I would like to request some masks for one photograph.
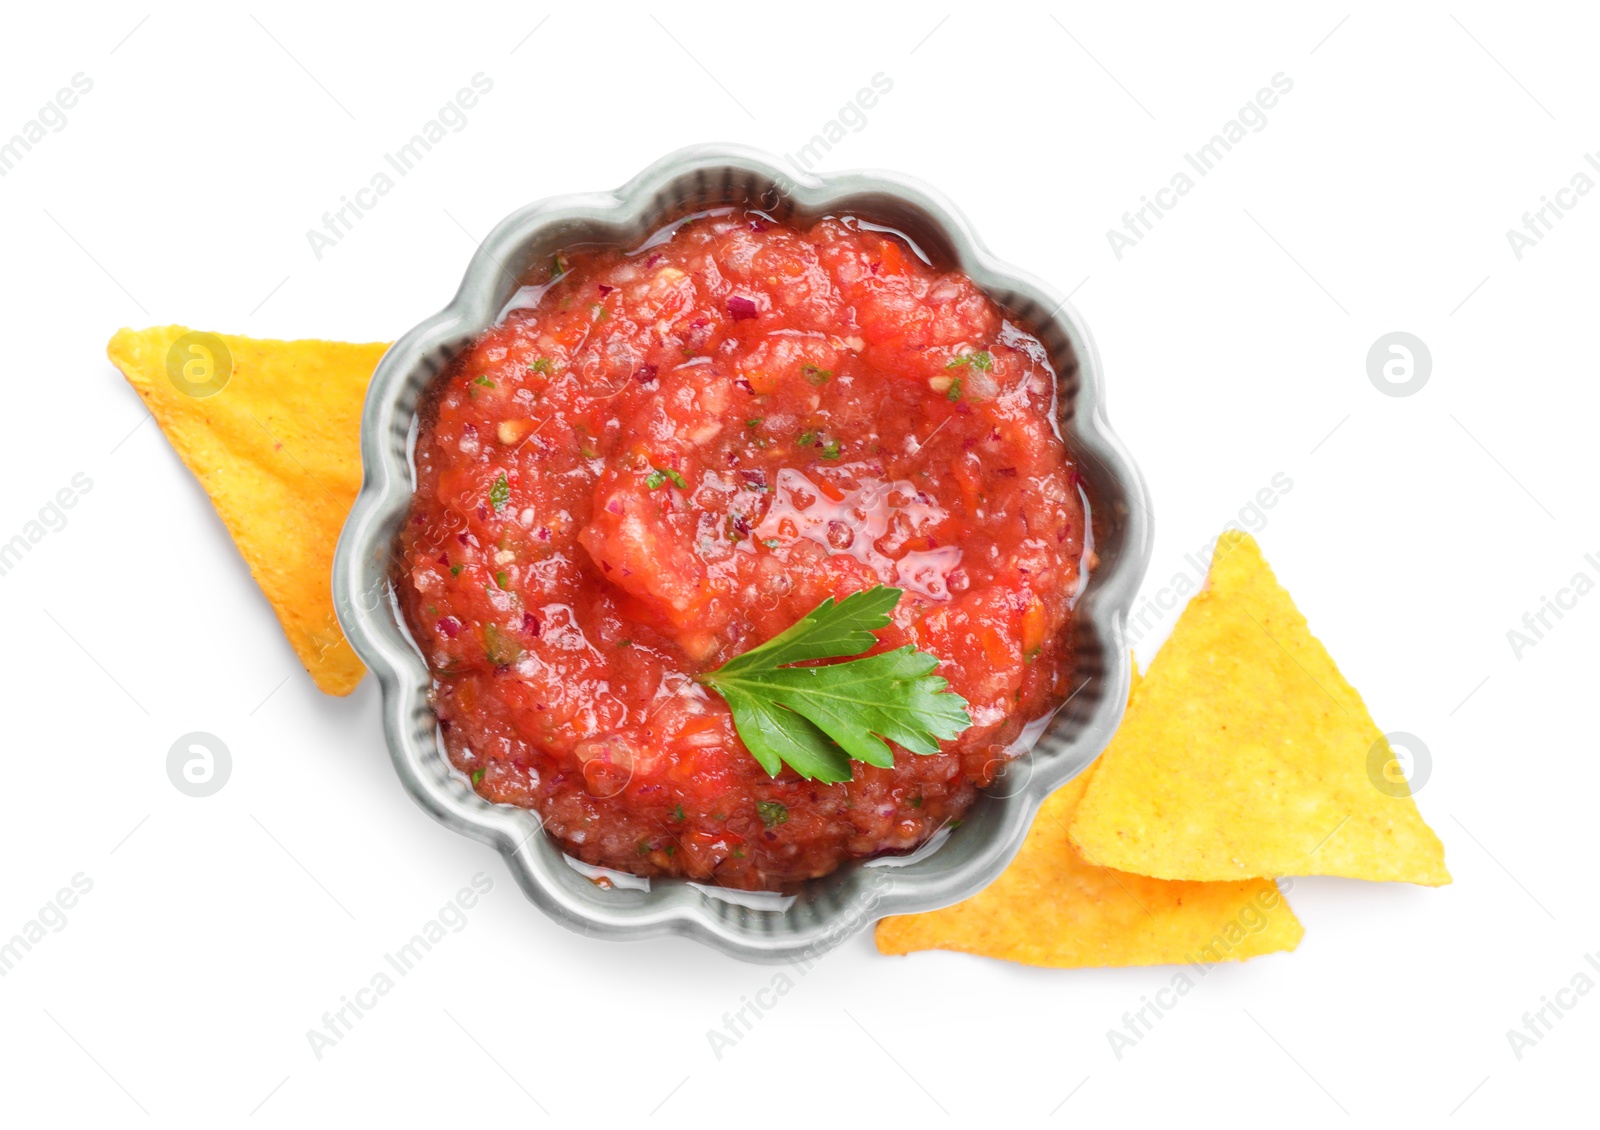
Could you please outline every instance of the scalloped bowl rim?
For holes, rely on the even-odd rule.
[[[380,681],[385,734],[396,770],[413,798],[439,822],[499,849],[528,898],[558,921],[585,934],[623,939],[682,934],[747,960],[775,962],[818,955],[882,916],[932,910],[969,896],[993,880],[1016,853],[1043,799],[1089,765],[1108,742],[1123,714],[1131,675],[1124,624],[1148,563],[1153,524],[1143,479],[1106,421],[1100,362],[1089,332],[1072,306],[1043,283],[995,259],[958,211],[934,191],[907,177],[873,170],[817,175],[789,172],[764,153],[741,146],[696,146],[667,155],[613,192],[562,195],[527,206],[504,219],[479,246],[451,303],[393,343],[371,378],[361,425],[362,488],[343,529],[334,563],[333,586],[339,620],[354,649]],[[366,566],[374,551],[388,545],[411,500],[413,473],[407,457],[397,454],[396,430],[409,434],[414,422],[399,406],[415,374],[451,342],[469,340],[499,320],[505,302],[495,296],[503,266],[550,224],[638,224],[651,215],[652,201],[687,175],[732,172],[762,178],[809,213],[826,212],[831,202],[876,193],[921,211],[954,249],[961,269],[985,291],[1009,290],[1048,310],[1076,354],[1079,380],[1068,431],[1071,450],[1097,458],[1124,493],[1124,543],[1114,559],[1095,571],[1078,608],[1093,625],[1110,659],[1100,700],[1048,772],[1030,770],[1022,786],[998,801],[1002,809],[989,840],[954,872],[919,875],[894,857],[845,864],[870,878],[850,877],[845,897],[797,928],[777,910],[730,910],[722,897],[681,880],[654,880],[648,893],[630,892],[610,907],[575,891],[555,852],[535,850],[540,818],[530,810],[484,802],[449,764],[432,735],[420,737],[414,720],[427,708],[430,676],[393,600]]]

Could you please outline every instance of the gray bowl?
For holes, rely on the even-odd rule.
[[[1052,289],[994,260],[958,213],[934,192],[901,176],[881,173],[792,174],[758,151],[720,146],[685,149],[662,159],[615,192],[556,197],[527,207],[506,218],[480,246],[451,305],[406,334],[386,352],[372,379],[362,421],[363,486],[342,533],[332,574],[336,611],[347,637],[381,683],[386,738],[400,779],[417,802],[441,823],[499,849],[528,898],[558,921],[580,932],[614,939],[681,933],[747,960],[775,962],[813,958],[884,915],[928,911],[966,898],[992,881],[1015,855],[1043,799],[1092,763],[1122,718],[1130,677],[1124,622],[1147,565],[1153,528],[1145,486],[1106,420],[1099,360],[1082,320]],[[677,879],[600,885],[542,832],[536,812],[485,802],[446,758],[428,702],[430,674],[403,620],[391,582],[396,537],[414,488],[411,454],[418,398],[459,352],[499,318],[524,277],[559,250],[582,244],[632,245],[683,213],[728,204],[749,204],[785,221],[848,213],[896,229],[940,260],[957,265],[1014,319],[1038,336],[1058,373],[1061,428],[1092,498],[1097,566],[1075,612],[1077,690],[1051,720],[1029,730],[1031,747],[975,804],[959,827],[942,833],[911,855],[848,864],[789,896],[732,892]]]

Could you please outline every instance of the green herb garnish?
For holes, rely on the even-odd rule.
[[[686,813],[681,804],[676,804],[673,814],[674,821],[683,822],[686,818]]]
[[[833,375],[832,371],[808,364],[802,367],[802,373],[809,382],[816,386],[820,386],[828,381]]]
[[[838,460],[841,456],[841,448],[840,443],[836,440],[830,440],[823,446],[821,454],[824,459],[833,460]]]
[[[946,394],[946,399],[953,402],[960,400],[962,393],[962,379],[958,377],[953,380]]]
[[[489,493],[489,500],[495,512],[500,513],[504,511],[509,501],[510,491],[508,480],[505,473],[501,472],[491,487]]]
[[[509,576],[507,571],[502,570],[495,573],[495,581],[497,586],[503,591],[509,591],[510,587],[509,582]]]
[[[453,576],[459,576],[462,570],[463,566],[462,564],[458,564],[451,566],[450,571]]]
[[[471,773],[471,780],[474,786],[478,785],[484,778],[486,770],[482,766]]]
[[[800,434],[797,441],[800,446],[805,447],[814,446],[818,441],[818,434],[813,431],[807,431]]]
[[[676,469],[655,467],[645,480],[646,488],[652,491],[659,488],[665,482],[670,480],[678,489],[687,489],[687,481]]]
[[[787,822],[789,815],[787,806],[781,802],[773,801],[759,801],[756,805],[757,811],[765,826],[769,829]]]
[[[553,371],[553,362],[548,358],[544,357],[540,357],[526,367],[528,371],[534,373],[548,373]]]
[[[474,378],[474,384],[487,388],[495,387],[494,382],[485,376],[481,375]]]
[[[946,690],[947,680],[932,674],[939,658],[909,646],[865,658],[821,666],[793,667],[793,663],[860,655],[878,642],[873,630],[886,626],[903,590],[882,585],[852,594],[836,604],[831,596],[787,631],[697,678],[727,700],[739,735],[754,758],[773,777],[785,763],[801,777],[835,783],[851,779],[851,758],[879,767],[892,767],[895,759],[888,740],[918,755],[939,752],[938,739],[952,739],[972,724],[963,697]]]
[[[951,369],[966,366],[983,371],[991,371],[993,363],[992,355],[986,351],[980,351],[951,358],[946,365],[946,369]]]
[[[522,656],[522,649],[515,641],[503,633],[494,624],[485,624],[483,634],[486,656],[495,667],[505,667],[517,661]]]

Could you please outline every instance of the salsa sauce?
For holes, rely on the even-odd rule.
[[[450,758],[486,800],[535,809],[564,851],[588,863],[644,875],[677,875],[744,889],[784,889],[859,858],[912,849],[959,816],[1016,751],[1023,726],[1051,712],[1069,692],[1071,611],[1092,562],[1085,493],[1056,426],[1056,379],[1043,348],[958,271],[939,269],[899,236],[844,216],[801,229],[728,208],[680,222],[637,249],[579,251],[556,258],[550,280],[467,349],[439,379],[425,404],[415,450],[417,486],[401,539],[401,605],[434,677],[433,702]],[[911,644],[940,658],[937,671],[968,703],[973,725],[930,756],[897,749],[893,770],[853,763],[854,780],[835,785],[767,774],[743,747],[724,701],[694,678],[793,625],[821,602],[882,583],[905,590],[875,652]]]

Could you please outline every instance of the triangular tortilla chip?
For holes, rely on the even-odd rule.
[[[387,346],[305,340],[288,342],[196,333],[180,325],[119,332],[109,342],[107,354],[142,398],[175,449],[201,483],[275,611],[298,657],[324,693],[347,695],[361,679],[365,669],[344,638],[332,609],[331,568],[337,538],[362,481],[359,448],[360,417],[368,381]]]
[[[1167,879],[1218,880],[1291,875],[1326,875],[1438,885],[1450,882],[1441,843],[1422,819],[1404,783],[1374,782],[1368,765],[1387,765],[1391,757],[1384,736],[1275,578],[1252,538],[1235,530],[1218,540],[1207,589],[1193,597],[1144,679],[1138,700],[1109,745],[1072,824],[1071,839],[1089,856],[1108,866]]]
[[[876,943],[883,954],[900,954],[929,949],[955,950],[1040,966],[1064,968],[1201,963],[1243,959],[1274,951],[1295,949],[1304,932],[1275,883],[1260,879],[1220,883],[1172,882],[1114,871],[1089,862],[1068,842],[1067,829],[1097,766],[1093,766],[1046,799],[1016,859],[991,886],[964,902],[934,912],[883,919],[876,928]]]

